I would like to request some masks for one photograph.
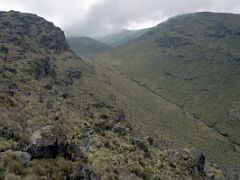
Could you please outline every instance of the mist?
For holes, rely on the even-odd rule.
[[[154,26],[170,17],[185,13],[190,13],[202,11],[236,13],[240,13],[240,0],[196,0],[192,1],[186,0],[140,0],[80,0],[60,0],[62,1],[54,0],[44,0],[40,1],[34,0],[14,0],[8,1],[4,0],[0,0],[0,10],[2,11],[15,10],[23,12],[33,13],[43,17],[63,29],[67,36],[90,36],[92,37],[101,36],[122,30],[123,29],[128,29],[132,30],[146,28]]]

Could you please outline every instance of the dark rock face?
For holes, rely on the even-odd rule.
[[[74,84],[74,80],[79,80],[81,77],[81,71],[77,70],[67,70],[66,73],[65,77],[62,81],[64,84],[68,86],[68,85],[72,85]]]
[[[175,37],[165,36],[163,37],[162,37],[156,40],[156,42],[160,47],[169,48],[175,48],[179,46],[182,46],[188,44],[188,42],[181,37]]]
[[[38,80],[45,77],[50,76],[54,78],[56,75],[56,73],[52,64],[49,58],[44,58],[46,59],[39,60],[33,65],[35,65],[34,70],[35,78]]]
[[[204,169],[205,161],[205,156],[201,153],[197,152],[199,153],[195,153],[194,156],[196,166],[199,172],[203,173]]]
[[[148,136],[144,137],[145,142],[149,145],[153,145],[154,141],[152,137]]]
[[[114,130],[114,131],[123,135],[126,134],[128,128],[121,124],[120,123],[121,121],[125,119],[125,115],[123,111],[121,110],[113,110],[112,112],[113,114],[109,116],[110,115],[102,114],[98,120],[95,125],[95,130],[98,132],[102,132],[106,130]],[[97,101],[91,104],[91,105],[96,108],[102,108],[107,106],[104,104],[106,103]]]
[[[65,39],[64,33],[61,29],[54,26],[54,24],[45,20],[44,19],[32,14],[27,14],[14,11],[8,12],[1,12],[1,18],[5,20],[0,22],[0,28],[4,30],[5,29],[9,29],[7,34],[4,33],[0,35],[2,38],[2,36],[11,43],[17,45],[21,45],[22,48],[26,48],[30,49],[33,47],[37,47],[49,50],[56,52],[61,52],[69,49],[68,45]],[[2,49],[3,51],[7,53],[7,49]]]
[[[66,50],[68,48],[67,44],[63,43],[65,40],[64,35],[62,31],[57,31],[54,33],[52,33],[52,36],[46,35],[42,36],[39,40],[40,44],[49,49],[58,51],[59,50]],[[58,30],[60,30],[59,28]]]
[[[208,36],[213,37],[219,38],[223,38],[230,35],[234,35],[236,36],[240,35],[239,29],[234,29],[227,26],[221,23],[219,24],[212,29],[214,30],[210,31],[210,34],[209,32]]]
[[[67,140],[65,134],[64,136],[60,130],[55,128],[52,126],[47,126],[43,128],[34,132],[32,136],[30,145],[29,146],[28,151],[32,156],[34,158],[47,158],[56,157],[56,155],[64,155],[66,151],[67,144]]]
[[[70,94],[68,93],[64,93],[60,96],[65,99],[69,98]]]
[[[168,151],[168,154],[171,159],[171,161],[173,165],[178,163],[180,162],[184,162],[185,164],[184,163],[186,170],[186,175],[192,175],[198,177],[204,177],[205,175],[204,169],[205,161],[205,157],[202,153],[197,151],[193,151],[193,152],[187,149],[180,149],[180,150],[173,152],[175,151]]]
[[[14,68],[9,66],[5,66],[2,68],[6,71],[10,72],[14,74],[17,74],[17,70]]]
[[[1,53],[8,54],[9,50],[9,49],[5,47],[1,47],[0,50]]]
[[[27,152],[31,154],[32,158],[53,158],[59,155],[63,156],[68,159],[74,161],[80,160],[82,162],[86,162],[86,157],[83,152],[79,149],[77,145],[69,142],[66,137],[61,130],[52,126],[46,126],[39,130],[35,131],[32,135],[31,141],[29,146],[27,150]]]

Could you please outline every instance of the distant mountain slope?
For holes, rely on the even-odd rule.
[[[73,37],[71,38],[67,38],[67,41],[71,49],[78,55],[82,57],[89,58],[96,56],[97,54],[102,53],[110,49],[111,47],[108,45],[94,39],[87,37]]]
[[[207,152],[207,161],[211,157],[224,161],[228,158],[234,158],[233,166],[238,159],[237,154],[227,154],[230,144],[228,140],[195,119],[192,115],[156,94],[123,76],[111,68],[86,62],[74,54],[69,48],[62,30],[51,23],[35,15],[12,11],[8,12],[0,12],[0,26],[1,30],[0,37],[0,180],[39,179],[84,179],[88,180],[107,179],[180,179],[200,180],[209,178],[225,179],[232,174],[208,163],[205,164],[205,158],[203,154],[190,149],[193,145]],[[170,140],[186,148],[172,147]],[[157,136],[156,140],[150,136]],[[167,145],[172,149],[166,149]],[[210,142],[212,146],[207,146]]]
[[[139,37],[151,29],[143,29],[141,30],[123,30],[117,33],[114,33],[103,37],[97,38],[100,41],[109,45],[113,47],[117,47],[126,43],[130,41]]]
[[[195,118],[208,126],[232,142],[230,154],[240,153],[240,59],[240,15],[231,14],[211,13],[206,12],[183,15],[172,18],[165,22],[160,24],[139,38],[130,42],[126,45],[115,49],[110,52],[103,55],[101,60],[116,67],[121,71],[153,91],[175,103],[181,107],[193,113]]]

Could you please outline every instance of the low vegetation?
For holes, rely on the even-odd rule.
[[[205,163],[205,156],[196,150],[188,148],[175,147],[167,143],[170,138],[164,133],[168,131],[162,132],[163,140],[167,142],[161,144],[143,131],[138,131],[143,124],[146,116],[150,115],[152,111],[148,109],[146,102],[137,106],[142,99],[155,102],[154,108],[166,111],[160,111],[163,117],[172,112],[176,113],[173,117],[180,115],[185,117],[192,127],[196,128],[190,115],[184,115],[184,112],[171,104],[148,93],[114,71],[104,66],[97,67],[84,61],[73,53],[67,45],[63,32],[52,24],[35,15],[12,12],[0,12],[1,18],[0,22],[1,32],[0,47],[4,47],[0,61],[0,140],[1,144],[0,155],[0,180],[22,179],[26,180],[59,179],[204,179],[208,178],[215,179],[227,179],[229,170],[210,163]],[[150,111],[142,117],[142,113]],[[140,120],[135,120],[141,116]]]
[[[146,34],[132,41],[101,56],[100,61],[110,64],[128,76],[140,86],[176,105],[193,116],[196,122],[204,123],[206,127],[219,134],[221,143],[218,147],[212,144],[214,140],[206,141],[204,146],[200,145],[204,139],[200,138],[192,142],[188,136],[189,143],[193,144],[196,148],[200,149],[210,158],[221,163],[227,162],[231,166],[239,169],[239,144],[240,140],[239,127],[239,115],[240,95],[238,89],[240,88],[239,77],[239,27],[240,27],[239,20],[240,16],[235,14],[213,13],[204,12],[178,16],[170,19],[149,30]],[[158,124],[158,120],[153,120],[154,127],[160,131],[162,124]],[[182,132],[172,133],[181,136],[187,132],[185,127]],[[192,130],[196,132],[194,136],[200,135],[198,131]],[[152,133],[152,127],[147,131]],[[172,131],[175,131],[177,127],[173,127]],[[225,139],[228,143],[224,143]],[[209,138],[212,135],[208,134]],[[217,152],[217,149],[222,150]]]

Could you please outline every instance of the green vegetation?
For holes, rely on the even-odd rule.
[[[204,170],[205,160],[203,155],[190,147],[196,143],[203,148],[209,140],[214,148],[211,152],[219,156],[229,143],[223,137],[200,122],[196,122],[190,114],[173,104],[139,86],[109,67],[87,63],[72,53],[67,44],[62,31],[43,19],[31,14],[24,14],[17,12],[0,12],[1,18],[0,22],[1,32],[0,47],[4,47],[0,62],[0,140],[1,144],[0,159],[0,180],[22,179],[27,180],[60,179],[126,179],[130,178],[137,179],[203,179],[208,177],[225,179],[228,171],[208,163]],[[150,141],[147,134],[151,128],[153,138],[157,137],[162,143]],[[156,129],[154,122],[158,122],[161,128]],[[170,140],[174,141],[176,145],[170,144]],[[188,147],[183,149],[177,145]]]
[[[92,39],[88,37],[73,37],[71,38],[67,38],[67,41],[69,45],[74,52],[81,57],[83,57],[89,59],[99,54],[111,49],[112,48],[108,45],[96,40]]]
[[[157,95],[162,97],[168,102],[175,104],[180,108],[193,115],[195,122],[199,122],[205,124],[204,129],[209,128],[211,132],[216,132],[216,134],[227,142],[226,144],[221,140],[221,145],[217,147],[212,144],[214,140],[204,141],[199,134],[199,130],[194,130],[185,126],[188,123],[183,123],[182,132],[177,131],[179,125],[176,119],[171,123],[176,125],[165,127],[171,129],[173,136],[181,137],[189,131],[195,131],[194,136],[199,136],[200,138],[191,142],[192,137],[188,136],[186,140],[197,148],[201,149],[210,158],[222,163],[226,162],[239,169],[240,135],[239,117],[240,96],[239,65],[240,52],[239,54],[240,30],[239,15],[229,14],[205,13],[200,13],[190,14],[174,17],[152,29],[142,36],[132,41],[127,44],[102,55],[100,61],[107,63],[115,67],[123,73],[126,74],[141,86]],[[164,125],[153,119],[147,123],[154,124],[155,128],[161,131]],[[223,151],[218,155],[217,149]],[[152,128],[146,132],[153,132]],[[205,142],[205,146],[200,144]],[[209,132],[207,136],[211,137]]]

